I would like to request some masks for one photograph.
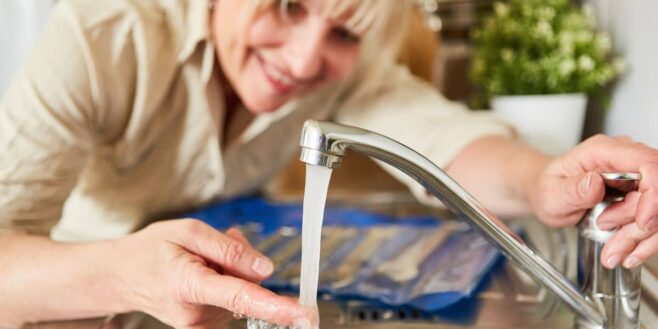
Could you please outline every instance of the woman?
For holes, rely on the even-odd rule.
[[[534,211],[546,223],[556,226],[572,225],[603,196],[604,188],[597,171],[639,171],[644,175],[639,191],[601,218],[603,227],[623,225],[602,254],[607,265],[636,266],[658,250],[655,219],[658,214],[658,152],[625,138],[593,137],[562,158],[552,159],[513,140],[510,129],[492,117],[472,114],[447,101],[392,62],[412,1],[312,0],[286,1],[260,0],[60,0],[45,36],[15,81],[0,108],[0,218],[2,271],[0,275],[0,326],[17,326],[25,322],[98,316],[141,310],[174,327],[203,328],[215,326],[224,319],[223,309],[285,325],[309,326],[314,312],[300,308],[293,300],[274,295],[256,284],[272,273],[273,264],[250,246],[238,231],[218,232],[193,219],[147,224],[177,211],[214,200],[235,196],[255,189],[296,151],[300,128],[305,118],[331,119],[376,130],[408,144],[442,166],[489,208],[506,216]]]

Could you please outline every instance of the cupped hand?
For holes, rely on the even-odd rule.
[[[630,192],[623,201],[610,207],[599,217],[597,224],[601,229],[619,229],[606,244],[602,252],[601,262],[610,269],[620,264],[630,268],[636,267],[658,252],[658,150],[636,142],[627,137],[612,137],[598,135],[588,139],[563,156],[552,161],[539,176],[536,186],[530,198],[535,213],[548,225],[558,227],[574,225],[582,218],[585,212],[603,199],[605,188],[600,172],[639,172],[642,176],[637,192]]]
[[[165,323],[176,328],[218,328],[227,323],[227,311],[282,325],[294,325],[308,328],[316,316],[315,311],[304,308],[291,298],[279,296],[259,286],[258,282],[271,275],[273,268],[272,262],[252,247],[237,230],[231,229],[224,234],[199,221],[190,219],[159,222],[115,242],[112,255],[107,255],[113,269],[111,281],[119,298],[124,302],[127,309],[145,312]]]

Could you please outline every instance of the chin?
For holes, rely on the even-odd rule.
[[[244,102],[244,106],[253,114],[261,114],[270,113],[274,112],[286,103],[274,102],[266,100],[258,101]]]

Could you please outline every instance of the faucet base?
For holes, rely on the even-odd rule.
[[[604,326],[594,324],[579,316],[576,318],[575,325],[575,329],[639,329],[641,328],[639,316],[640,312],[639,312],[641,296],[640,291],[623,296],[598,296],[598,298],[606,312],[608,318]]]

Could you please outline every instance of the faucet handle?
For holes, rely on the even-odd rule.
[[[641,178],[641,173],[619,172],[610,172],[608,173],[602,173],[601,175],[604,181],[606,187],[605,196],[605,200],[613,202],[623,201],[626,194],[632,191],[636,191],[638,189]]]
[[[608,231],[600,229],[597,224],[598,219],[605,209],[614,203],[623,201],[627,193],[638,189],[639,184],[641,177],[641,173],[619,172],[608,172],[601,174],[606,187],[604,199],[587,212],[584,217],[579,226],[581,236],[598,242],[605,243],[615,233],[617,229],[609,230]]]
[[[613,236],[618,229],[603,231],[597,225],[598,217],[611,205],[623,201],[627,193],[637,190],[642,175],[638,173],[613,172],[601,174],[606,187],[605,198],[586,213],[579,226],[580,232],[578,244],[578,281],[582,291],[593,298],[602,308],[606,318],[606,326],[593,325],[584,319],[578,319],[576,328],[582,329],[589,328],[639,329],[639,314],[641,287],[641,272],[640,268],[632,269],[627,269],[622,266],[618,266],[612,269],[605,267],[601,261],[601,254],[606,242]]]

